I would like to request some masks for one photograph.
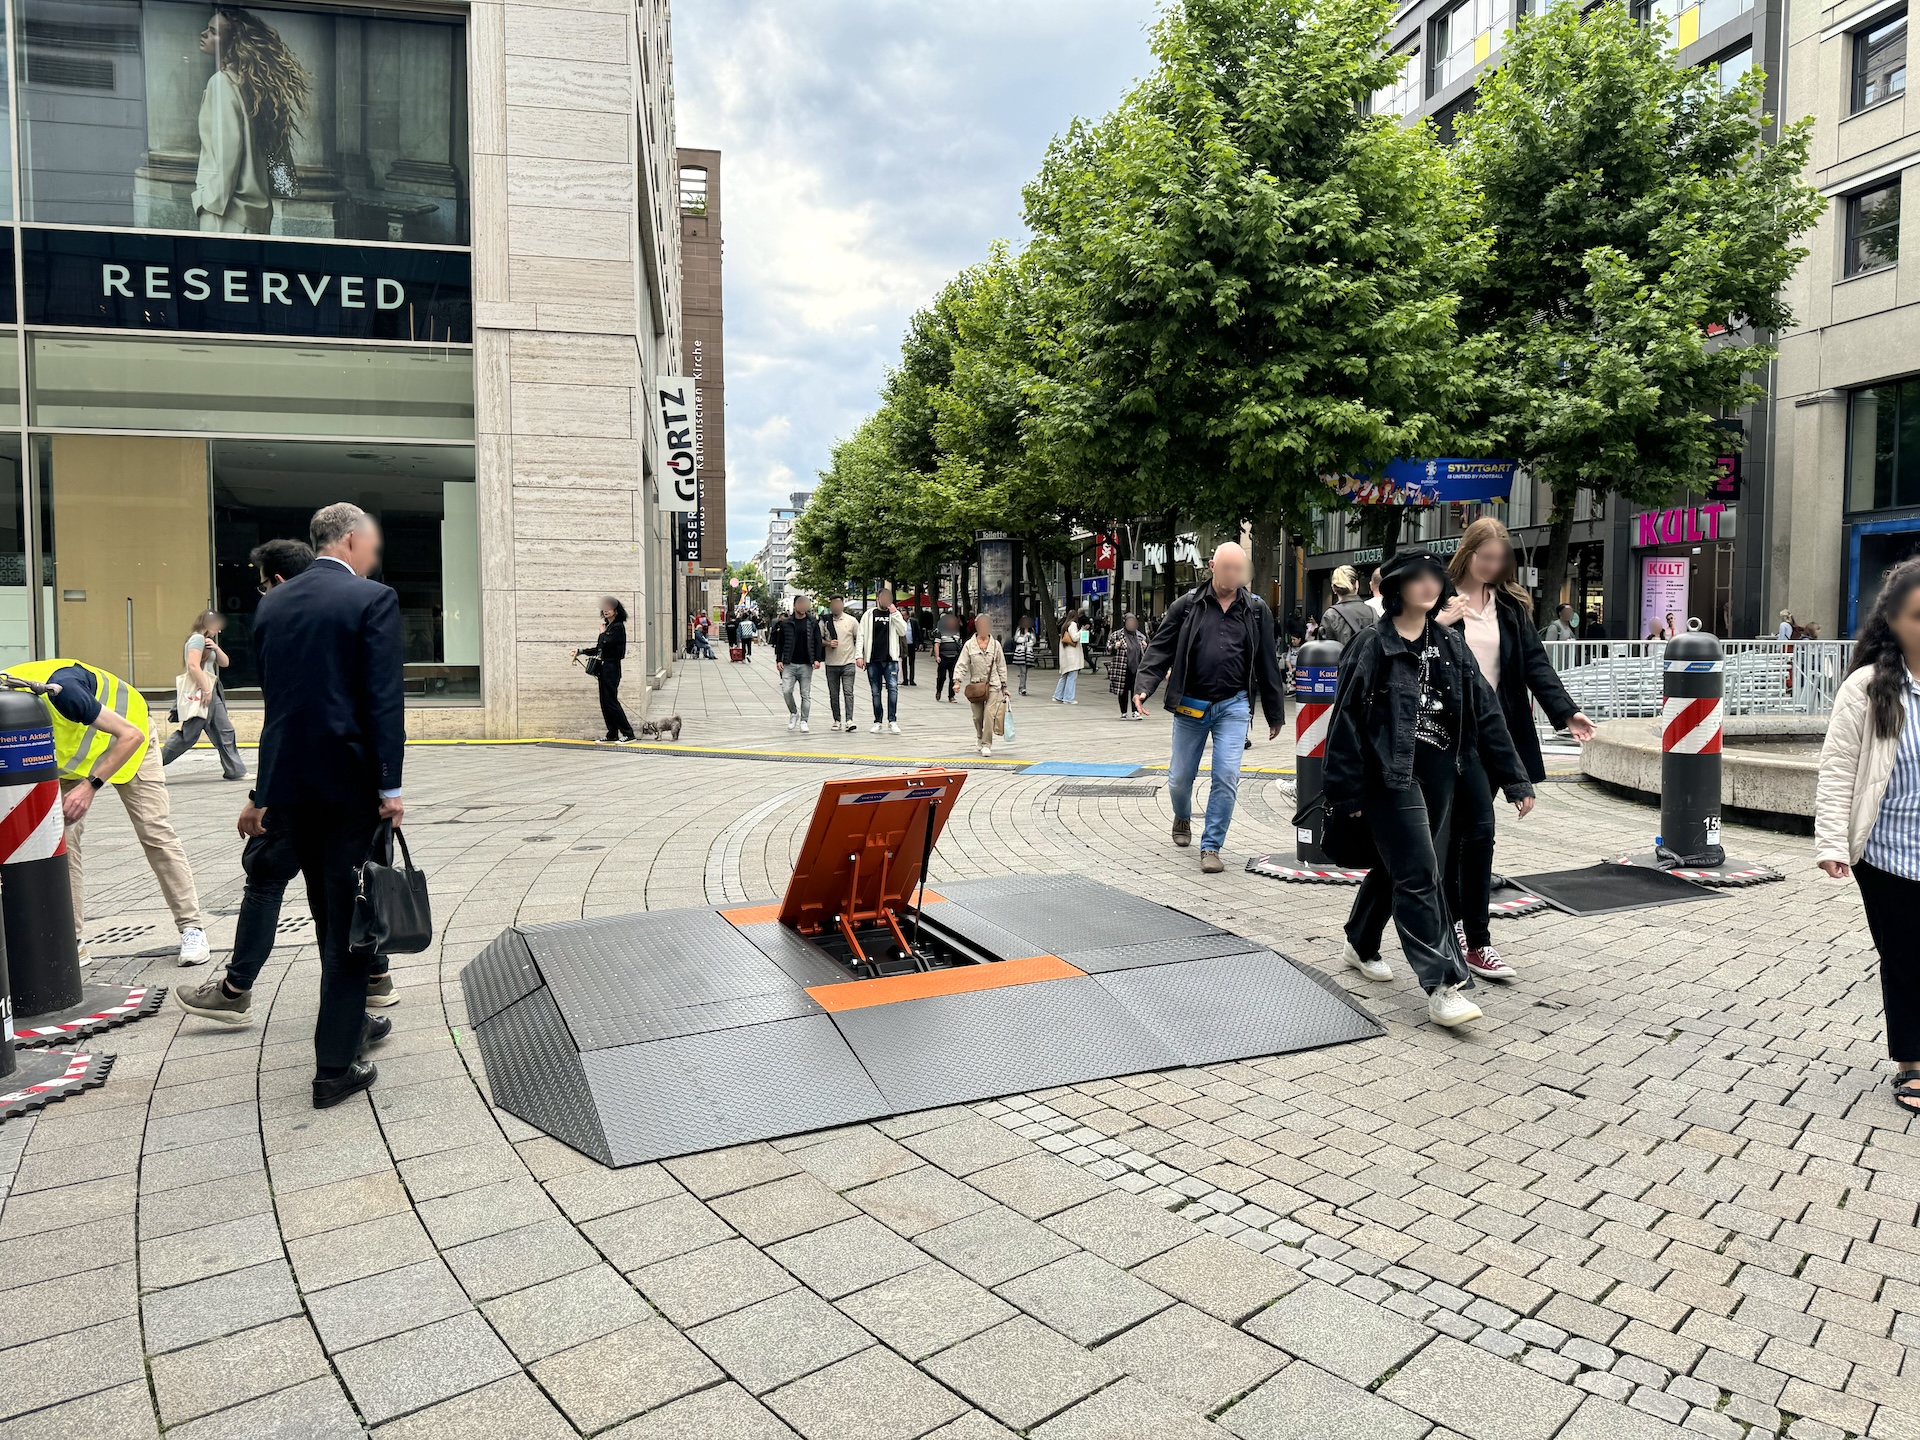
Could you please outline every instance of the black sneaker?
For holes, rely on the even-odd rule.
[[[250,1022],[250,992],[243,992],[236,996],[227,994],[224,988],[224,976],[216,976],[198,985],[174,987],[171,993],[177,1004],[186,1012],[230,1026],[243,1026]]]

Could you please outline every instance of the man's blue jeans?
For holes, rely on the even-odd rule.
[[[866,668],[871,693],[874,723],[893,723],[897,721],[899,678],[899,661],[888,661],[883,665],[869,662]],[[883,692],[885,699],[883,716]]]
[[[1222,849],[1235,808],[1244,746],[1251,718],[1251,706],[1245,693],[1213,702],[1202,719],[1174,714],[1169,772],[1169,797],[1176,820],[1192,820],[1192,792],[1205,745],[1210,735],[1213,742],[1209,795],[1200,849],[1217,852]]]

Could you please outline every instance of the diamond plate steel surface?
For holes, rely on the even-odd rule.
[[[1166,1068],[1181,1063],[1165,1041],[1151,1033],[1091,977],[1047,981],[971,993],[931,997],[835,1013],[832,1018],[894,1112],[916,1110],[1112,1076]]]
[[[1175,963],[1218,956],[1245,953],[1262,949],[1258,943],[1234,934],[1221,933],[1154,941],[1075,953],[1071,962],[1076,968],[1093,973]]]
[[[802,987],[846,982],[856,977],[851,972],[821,952],[795,931],[776,921],[740,926],[741,933],[791,979]]]
[[[929,878],[929,885],[950,900],[971,902],[977,899],[1022,895],[1051,888],[1062,877],[1036,874],[1032,875],[1010,875],[935,882]]]
[[[941,892],[985,921],[1010,932],[1031,947],[1026,953],[1049,953],[1071,960],[1079,953],[1153,941],[1223,934],[1219,926],[1080,876],[1050,876],[1043,887],[1002,894],[953,893],[954,887],[941,887]]]
[[[821,1013],[800,987],[715,909],[688,909],[541,926],[522,931],[580,1050],[588,1051],[701,1031]]]
[[[524,938],[517,929],[508,928],[501,933],[461,971],[461,983],[470,1025],[476,1026],[539,987],[543,981]]]
[[[581,1058],[610,1150],[609,1164],[623,1165],[877,1118],[894,1112],[826,1015],[815,1016],[595,1051]]]
[[[1092,980],[1116,997],[1133,1016],[1165,1040],[1185,1065],[1201,1065],[1295,1051],[1377,1037],[1383,1028],[1343,995],[1337,997],[1278,953],[1265,951],[1106,973]]]
[[[543,986],[475,1028],[494,1103],[566,1144],[606,1164],[611,1162],[607,1141],[582,1068],[580,1056],[549,990]]]
[[[988,921],[972,910],[949,900],[927,905],[922,912],[925,918],[1000,960],[1015,959],[1046,952],[1029,944],[1027,940]]]

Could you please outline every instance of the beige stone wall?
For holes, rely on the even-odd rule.
[[[1808,182],[1830,196],[1829,210],[1805,242],[1810,252],[1787,288],[1799,327],[1781,337],[1776,393],[1775,496],[1771,612],[1789,607],[1800,620],[1818,622],[1829,637],[1842,633],[1845,587],[1844,525],[1848,390],[1920,372],[1920,99],[1911,95],[1850,115],[1852,48],[1850,19],[1880,10],[1879,0],[1844,0],[1833,4],[1790,7],[1784,119],[1815,118]],[[1844,276],[1845,193],[1890,174],[1903,175],[1902,264],[1851,279]]]
[[[670,563],[651,496],[651,436],[645,386],[678,347],[678,226],[662,222],[675,169],[666,5],[644,0],[575,0],[571,3],[477,0],[470,9],[475,327],[485,730],[495,737],[595,734],[600,724],[593,686],[566,654],[596,634],[598,596],[617,594],[631,612],[625,694],[632,709],[644,709],[646,680],[672,649],[671,621],[652,604]]]

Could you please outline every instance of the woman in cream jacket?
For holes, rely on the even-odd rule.
[[[1920,558],[1893,566],[1857,643],[1850,672],[1836,696],[1822,753],[1816,792],[1816,863],[1832,879],[1856,879],[1879,960],[1889,1055],[1895,1064],[1894,1099],[1909,1114],[1920,1114],[1920,927],[1914,923],[1920,912]]]
[[[1007,700],[1008,672],[1002,646],[991,634],[991,617],[983,613],[975,619],[975,634],[965,641],[955,662],[953,683],[967,699],[971,707],[977,745],[982,756],[990,756],[996,723]]]

